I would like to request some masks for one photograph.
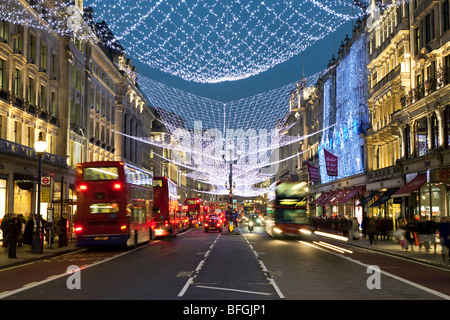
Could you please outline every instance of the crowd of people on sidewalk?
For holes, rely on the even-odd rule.
[[[437,252],[437,244],[441,244],[443,260],[450,260],[449,254],[450,248],[450,217],[442,217],[439,221],[433,220],[426,216],[421,218],[417,215],[410,219],[401,217],[397,220],[395,226],[392,218],[372,217],[364,216],[360,224],[356,218],[351,218],[341,215],[316,217],[311,220],[315,229],[327,230],[332,233],[341,234],[346,237],[356,240],[360,239],[360,230],[361,235],[364,239],[368,238],[370,245],[377,244],[377,240],[397,240],[402,249],[414,251],[414,247],[418,247],[420,253],[423,247],[428,254],[433,247],[435,255]]]
[[[27,219],[21,214],[16,215],[12,214],[7,215],[1,220],[0,228],[2,232],[3,240],[3,247],[8,249],[8,258],[17,259],[16,248],[21,247],[25,245],[29,245],[29,251],[32,251],[33,234],[35,233],[37,225],[37,220],[34,214],[30,213],[27,218]],[[41,216],[40,225],[43,235],[45,232],[47,223]]]
[[[441,217],[440,221],[438,221],[431,219],[427,216],[420,218],[420,215],[415,215],[413,219],[400,218],[398,222],[399,227],[395,232],[395,238],[398,239],[401,248],[407,250],[410,246],[412,252],[416,246],[418,247],[420,252],[423,247],[428,254],[432,248],[436,255],[438,242],[441,244],[442,252],[442,256],[444,260],[450,260],[449,254],[450,242],[450,221],[448,217]]]

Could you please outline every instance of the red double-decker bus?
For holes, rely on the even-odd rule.
[[[156,236],[175,236],[179,233],[180,223],[179,218],[177,215],[178,207],[177,188],[176,184],[166,177],[154,177],[153,182],[154,199],[153,204],[153,217],[152,228],[154,228]]]
[[[97,162],[86,162],[77,165],[76,179],[77,193],[77,212],[75,218],[75,229],[77,246],[86,247],[111,245],[116,246],[134,246],[140,243],[148,241],[154,236],[151,229],[152,211],[152,177],[151,173],[120,161],[99,161]]]
[[[185,205],[187,206],[187,210],[190,222],[190,226],[194,226],[197,222],[202,225],[204,209],[202,204],[202,200],[199,198],[187,198],[189,199],[185,199]]]

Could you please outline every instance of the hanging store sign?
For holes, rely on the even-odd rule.
[[[338,176],[338,157],[332,154],[325,149],[324,150],[325,159],[327,174],[330,176]]]
[[[319,169],[311,164],[307,162],[306,164],[307,164],[309,175],[309,180],[313,182],[319,182]]]

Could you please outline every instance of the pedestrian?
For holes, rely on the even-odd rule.
[[[376,244],[377,240],[377,233],[378,235],[377,229],[377,225],[373,219],[371,217],[368,222],[367,231],[369,237],[369,241],[371,245],[374,243]]]
[[[8,215],[5,215],[3,219],[2,220],[0,227],[2,232],[3,238],[3,242],[2,246],[5,248],[7,247],[7,243],[6,239],[7,235],[8,227],[10,220]]]
[[[359,240],[360,236],[359,231],[359,225],[358,221],[356,217],[355,216],[352,220],[351,225],[351,233],[353,240]]]
[[[23,241],[24,244],[29,245],[29,250],[31,253],[32,249],[32,244],[33,234],[35,230],[35,223],[34,216],[31,212],[26,223],[24,234]]]
[[[16,254],[16,250],[17,244],[20,234],[20,230],[17,223],[17,218],[12,218],[8,226],[7,240],[9,244],[8,257],[9,258],[17,258]]]
[[[18,246],[16,247],[22,247],[23,241],[23,236],[25,228],[26,221],[24,220],[23,215],[24,214],[19,214],[17,218],[17,222],[20,232],[19,240],[18,241]]]
[[[343,216],[340,220],[340,228],[342,232],[343,236],[348,238],[349,236],[350,227],[350,223],[346,216]]]
[[[439,225],[439,234],[442,252],[442,257],[445,261],[447,257],[449,261],[450,259],[449,250],[450,252],[450,221],[445,217],[441,217],[441,221]]]
[[[364,215],[362,220],[362,224],[361,225],[363,238],[365,239],[367,234],[368,217],[365,215]]]
[[[430,220],[428,216],[420,220],[418,224],[418,233],[419,239],[418,237],[419,243],[419,251],[420,253],[421,249],[423,245],[427,254],[428,253],[430,248],[430,241],[431,235]]]

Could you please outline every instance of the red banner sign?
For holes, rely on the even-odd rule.
[[[338,176],[338,157],[332,154],[325,149],[324,148],[325,161],[327,173],[330,176]]]
[[[307,162],[306,164],[307,164],[309,175],[309,180],[313,182],[319,182],[319,169],[315,167],[311,164]]]

